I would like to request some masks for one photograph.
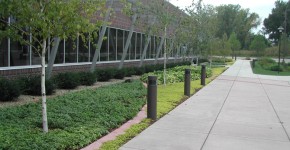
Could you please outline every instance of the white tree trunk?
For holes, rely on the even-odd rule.
[[[43,130],[46,134],[48,131],[48,126],[47,115],[46,98],[45,80],[45,61],[46,47],[46,43],[47,45],[46,39],[43,39],[42,51],[41,56],[41,64],[42,68],[41,77],[41,84],[42,100],[42,118],[43,126]]]
[[[165,32],[165,36],[164,51],[164,69],[163,73],[164,77],[164,84],[166,87],[166,57],[167,47],[166,43],[167,45],[166,41],[167,42],[166,38],[167,34],[167,28],[166,25],[164,30]]]
[[[163,70],[164,74],[164,84],[166,87],[166,63],[167,63],[166,59],[167,61],[166,56],[166,51],[164,54],[164,72]]]

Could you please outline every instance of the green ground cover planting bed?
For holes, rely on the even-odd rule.
[[[33,103],[25,105],[3,108],[0,109],[0,149],[78,149],[83,147],[94,141],[136,115],[146,102],[146,90],[140,81],[135,81],[131,83],[123,83],[95,89],[90,89],[77,92],[71,93],[48,100],[47,104],[48,114],[49,133],[45,134],[42,132],[41,103]]]
[[[184,75],[185,69],[191,69],[191,80],[196,80],[200,79],[201,75],[201,68],[200,66],[196,67],[197,66],[191,66],[186,65],[182,66],[179,66],[172,68],[166,70],[166,83],[174,83],[183,82],[184,80]],[[158,80],[158,84],[163,84],[164,74],[163,76],[163,71],[156,71],[152,72],[145,74],[141,76],[141,81],[145,82],[146,84],[149,75],[152,75],[157,76]],[[207,67],[206,70],[206,75],[207,77],[211,77],[212,75],[212,69]]]
[[[280,65],[280,69],[278,66],[278,63],[274,60],[270,58],[259,58],[255,63],[255,67],[252,67],[252,69],[255,74],[270,75],[286,76],[290,76],[290,63],[283,63],[283,61]]]

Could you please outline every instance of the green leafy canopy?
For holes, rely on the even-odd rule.
[[[37,43],[37,45],[41,45],[43,41],[48,39],[50,37],[56,37],[65,38],[70,37],[75,38],[78,34],[89,33],[97,29],[102,24],[102,20],[95,20],[93,19],[96,14],[102,15],[103,12],[105,12],[105,8],[106,0],[88,0],[84,1],[76,0],[36,0],[2,0],[0,3],[0,9],[1,23],[7,26],[6,34],[1,34],[4,35],[9,36],[14,39],[25,43],[28,45],[32,45],[28,39],[23,38],[23,36],[28,36],[31,32],[33,39],[33,41]],[[11,22],[9,25],[7,17],[11,17]],[[34,47],[34,49],[39,50],[41,47]]]

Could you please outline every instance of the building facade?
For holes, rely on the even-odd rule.
[[[40,74],[40,67],[41,59],[38,53],[33,50],[31,46],[25,45],[12,39],[6,38],[0,42],[0,75],[6,77],[12,77],[21,75]],[[119,2],[115,2],[112,7],[114,11],[113,15],[110,19],[111,24],[107,28],[98,57],[97,67],[115,67],[119,64],[123,54],[125,45],[129,34],[132,23],[131,17],[124,15],[121,11]],[[83,42],[82,38],[78,37],[75,41],[70,39],[60,41],[54,63],[53,73],[69,71],[88,71],[92,62],[93,57],[97,47],[92,43],[97,43],[99,37],[94,37],[93,41]],[[140,62],[140,61],[147,36],[142,26],[136,25],[134,28],[125,60],[124,66],[137,66]],[[144,64],[152,64],[156,57],[158,47],[160,47],[161,41],[161,36],[153,33],[146,52]],[[180,54],[180,50],[178,48],[174,48],[168,56],[170,61],[175,61]],[[161,50],[158,62],[162,62],[163,58],[164,45],[163,43]],[[46,57],[48,62],[50,58],[51,49],[49,49]],[[170,37],[167,37],[167,42],[171,41]],[[13,21],[10,17],[7,22]],[[24,38],[31,39],[31,37],[22,37]],[[171,3],[169,7],[174,7]],[[96,17],[96,19],[103,19],[105,18],[100,18]]]

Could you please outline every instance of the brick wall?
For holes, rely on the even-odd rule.
[[[40,67],[37,67],[33,68],[26,68],[14,69],[4,70],[0,70],[0,76],[6,78],[16,78],[22,76],[36,75],[40,75],[41,73],[41,69]],[[78,65],[59,66],[54,66],[53,71],[53,75],[64,72],[74,72],[89,71],[91,64],[86,64],[80,65],[82,64],[76,64]],[[120,62],[119,61],[117,62],[112,62],[98,63],[96,66],[96,68],[106,68],[110,67],[118,69],[116,68],[118,67]],[[136,67],[139,65],[140,61],[127,61],[124,63],[124,67]],[[154,64],[154,61],[152,60],[144,60],[144,65],[148,64],[146,65]],[[174,61],[174,59],[170,59],[169,61],[168,59],[168,63],[173,63]],[[163,62],[163,60],[158,60],[158,64],[162,64]],[[177,62],[181,61],[181,59],[179,59],[175,62]]]

